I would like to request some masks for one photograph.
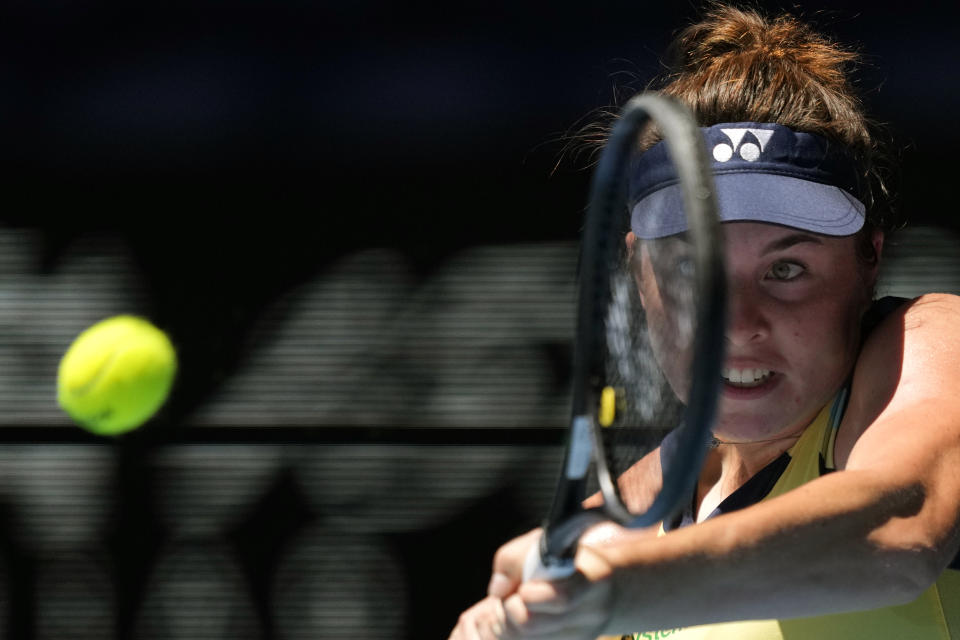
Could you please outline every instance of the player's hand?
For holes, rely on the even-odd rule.
[[[576,559],[577,573],[566,579],[551,582],[539,580],[522,583],[522,568],[527,555],[538,543],[541,531],[535,530],[504,545],[495,555],[493,576],[488,587],[488,596],[462,614],[449,640],[510,640],[524,638],[549,637],[553,640],[582,640],[600,635],[609,617],[613,598],[610,566],[602,556],[588,546],[581,546]]]
[[[542,533],[541,529],[535,529],[510,541],[499,548],[495,554],[492,573],[487,590],[489,596],[461,614],[457,625],[450,636],[450,640],[470,640],[512,637],[507,635],[507,620],[503,601],[515,593],[522,582],[523,565],[527,556],[536,546]]]
[[[526,560],[529,554],[534,552],[542,535],[542,529],[537,528],[510,541],[499,548],[494,556],[491,578],[487,590],[487,595],[504,600],[510,595],[515,593],[523,581],[523,571]]]

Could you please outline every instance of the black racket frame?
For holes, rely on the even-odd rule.
[[[586,528],[599,521],[612,520],[628,527],[650,526],[672,515],[692,491],[708,448],[721,385],[721,369],[724,361],[726,281],[720,225],[709,160],[702,135],[691,111],[677,100],[650,90],[627,101],[594,170],[581,245],[577,325],[572,376],[572,418],[566,453],[554,500],[546,521],[540,547],[541,562],[547,567],[571,563],[579,537]],[[610,231],[626,210],[627,171],[641,132],[651,119],[667,145],[681,188],[695,264],[697,307],[691,386],[682,429],[676,430],[676,456],[664,475],[662,490],[645,513],[631,514],[622,503],[606,463],[596,417],[605,376],[604,341],[607,311],[611,298],[608,255],[621,248],[610,244],[623,241]],[[582,505],[589,475],[582,462],[589,457],[604,499],[604,506],[585,510]]]

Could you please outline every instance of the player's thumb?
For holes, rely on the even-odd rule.
[[[531,531],[510,541],[498,549],[494,557],[492,574],[487,591],[488,595],[502,599],[516,592],[523,579],[523,568],[525,560],[531,547],[537,544],[543,531],[539,528]]]

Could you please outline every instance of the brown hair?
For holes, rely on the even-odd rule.
[[[703,125],[737,121],[776,122],[796,130],[820,134],[843,143],[852,151],[864,153],[871,147],[871,137],[861,105],[848,82],[847,73],[857,56],[835,44],[793,16],[784,14],[772,19],[730,6],[717,5],[699,22],[682,31],[672,45],[673,69],[661,90],[680,99],[693,109]]]
[[[860,194],[867,207],[868,227],[891,227],[890,195],[886,182],[889,162],[875,124],[869,121],[849,78],[858,59],[857,54],[837,44],[790,14],[767,18],[754,11],[713,2],[702,20],[688,27],[679,34],[672,45],[673,68],[662,81],[660,90],[679,99],[693,109],[702,126],[725,122],[775,122],[799,131],[817,134],[844,145],[862,171]]]
[[[878,126],[866,117],[862,104],[851,83],[850,76],[858,60],[857,54],[837,44],[791,14],[767,17],[752,9],[743,9],[717,2],[709,2],[702,19],[679,33],[670,49],[668,73],[647,87],[675,97],[693,109],[702,127],[725,122],[773,122],[801,131],[820,135],[844,145],[861,170],[860,196],[867,206],[867,224],[864,232],[869,246],[870,229],[892,230],[896,226],[888,183],[892,165]],[[603,141],[609,125],[586,127],[580,138],[585,141]],[[640,146],[645,149],[657,140],[655,134],[641,136]]]

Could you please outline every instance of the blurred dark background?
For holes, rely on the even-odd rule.
[[[483,595],[490,556],[499,542],[537,523],[549,497],[564,427],[577,240],[589,177],[589,156],[566,145],[595,109],[621,102],[662,70],[661,58],[673,33],[697,15],[695,3],[350,3],[238,1],[110,3],[31,0],[0,5],[0,334],[0,545],[0,627],[8,638],[280,638],[345,636],[444,637],[460,609]],[[960,139],[957,127],[960,5],[890,5],[874,2],[763,3],[763,7],[795,10],[864,54],[858,82],[872,115],[887,126],[901,160],[898,207],[912,222],[892,250],[886,293],[958,287],[953,166]],[[78,332],[101,317],[124,312],[144,314],[171,334],[182,365],[174,395],[156,421],[115,442],[99,440],[70,425],[54,404],[56,360]]]

